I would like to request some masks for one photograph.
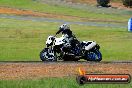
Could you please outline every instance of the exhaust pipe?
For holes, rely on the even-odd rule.
[[[96,46],[96,42],[93,42],[87,46],[85,46],[85,50],[89,50]]]

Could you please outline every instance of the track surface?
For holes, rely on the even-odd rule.
[[[19,62],[15,61],[17,62],[0,62],[0,79],[6,80],[9,79],[31,79],[35,78],[52,77],[60,77],[71,76],[75,76],[79,74],[78,69],[80,67],[86,70],[87,73],[98,73],[105,74],[103,73],[112,74],[110,73],[117,74],[128,74],[132,75],[132,61],[128,62]]]
[[[15,16],[11,15],[13,16],[7,15],[0,15],[0,18],[5,18],[19,20],[26,20],[38,22],[46,22],[57,23],[55,22],[60,23],[64,23],[73,24],[82,25],[91,26],[104,27],[119,28],[125,28],[128,26],[126,24],[118,23],[119,24],[113,23],[106,23],[94,22],[90,21],[92,22],[83,22],[75,21],[77,22],[69,21],[55,19],[51,18],[53,19],[49,18],[40,17],[26,16]]]

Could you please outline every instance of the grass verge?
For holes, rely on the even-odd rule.
[[[72,78],[68,77],[69,78],[64,77],[66,78],[46,78],[40,79],[24,80],[0,80],[0,88],[98,88],[96,87],[101,88],[130,88],[132,87],[132,83],[128,84],[86,84],[81,86],[77,84],[75,78],[71,77]]]

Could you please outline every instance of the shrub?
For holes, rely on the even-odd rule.
[[[132,7],[132,0],[122,0],[124,6],[128,7]]]
[[[108,5],[110,2],[110,0],[97,0],[98,5],[104,7],[108,7],[110,5]]]

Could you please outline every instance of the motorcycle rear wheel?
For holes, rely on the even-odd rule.
[[[86,53],[86,60],[89,61],[96,61],[100,62],[102,59],[102,55],[100,51],[98,50],[93,50],[95,51],[91,51]]]

